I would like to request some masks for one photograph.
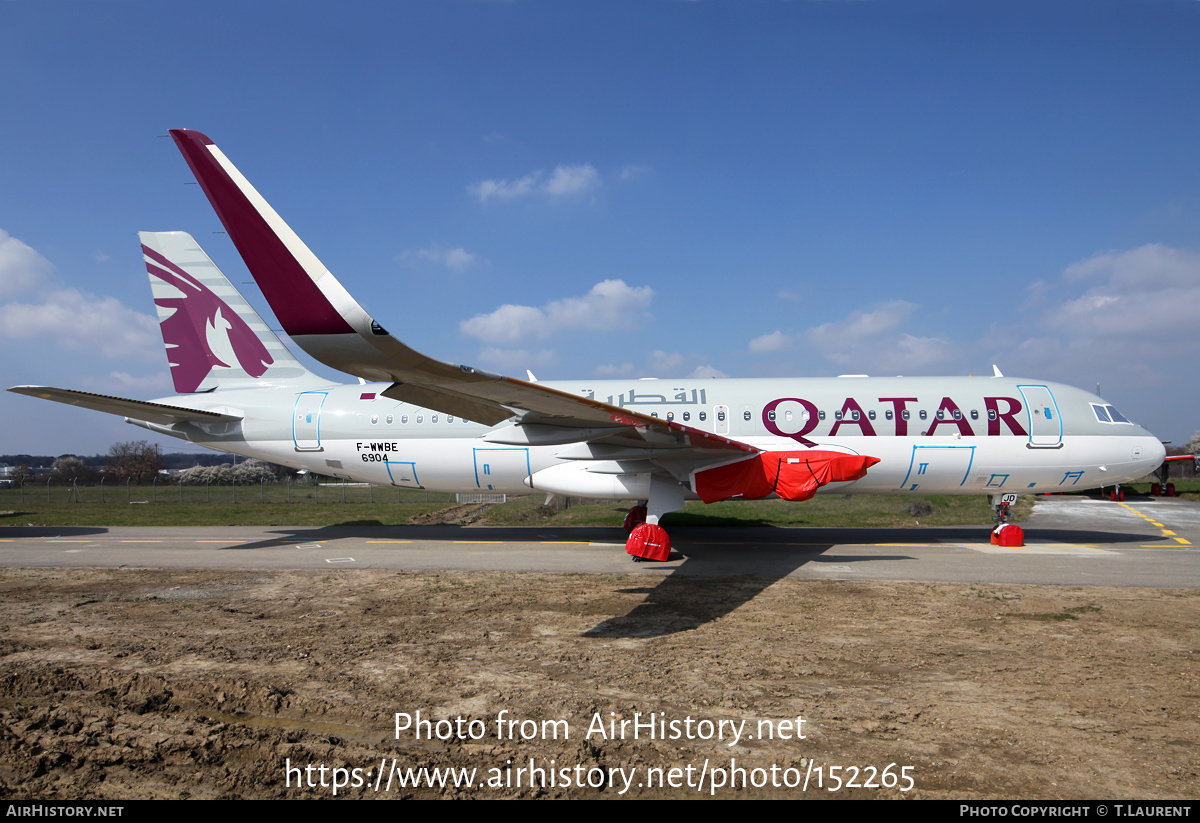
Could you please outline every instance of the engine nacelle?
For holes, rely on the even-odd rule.
[[[570,496],[613,499],[645,499],[649,497],[651,475],[647,473],[626,474],[601,473],[589,471],[585,465],[575,464],[562,464],[538,471],[523,481],[534,490]]]

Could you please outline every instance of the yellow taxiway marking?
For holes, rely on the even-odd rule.
[[[1176,536],[1176,532],[1166,528],[1163,524],[1156,521],[1151,517],[1140,512],[1124,502],[1118,504],[1127,509],[1161,530],[1164,537],[1171,537],[1176,541],[1184,545],[1192,545],[1187,539]]]
[[[459,541],[453,541],[453,543],[458,544],[501,544],[506,541],[465,541],[461,540]]]
[[[166,541],[160,540],[131,540],[126,539],[118,542],[125,543],[161,543]],[[85,542],[83,541],[75,541],[78,542]]]
[[[367,543],[372,544],[409,544],[414,541],[408,540],[368,540]]]
[[[45,542],[58,543],[89,543],[94,541],[88,540],[64,539],[50,539]]]
[[[220,543],[224,544],[231,543],[240,543],[247,542],[246,540],[238,539],[232,539],[228,540],[197,540],[193,542],[200,543]]]

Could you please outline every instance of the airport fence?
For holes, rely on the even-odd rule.
[[[470,502],[465,495],[458,495],[334,480],[319,482],[296,482],[290,478],[279,482],[231,483],[225,484],[209,483],[190,485],[167,477],[139,483],[131,481],[117,482],[106,480],[96,483],[85,484],[74,481],[28,480],[0,490],[0,509],[10,509],[27,504],[89,504],[117,505],[170,503],[188,505],[268,504],[295,505],[414,503],[443,503]]]

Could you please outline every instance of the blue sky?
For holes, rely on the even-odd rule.
[[[0,2],[5,113],[0,128],[0,364],[6,385],[37,383],[142,398],[173,393],[135,237],[138,230],[189,230],[236,283],[250,279],[166,131],[194,127],[213,139],[349,289],[394,334],[433,356],[541,379],[695,375],[988,374],[994,362],[1006,373],[1094,388],[1161,437],[1181,443],[1200,426],[1200,141],[1200,2],[708,2],[704,1],[288,3],[6,2]],[[0,393],[0,452],[95,453],[147,433],[112,418]]]

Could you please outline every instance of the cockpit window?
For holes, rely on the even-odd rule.
[[[1111,423],[1124,423],[1128,424],[1131,422],[1116,410],[1115,406],[1098,404],[1093,403],[1091,406],[1097,418],[1100,422]]]

